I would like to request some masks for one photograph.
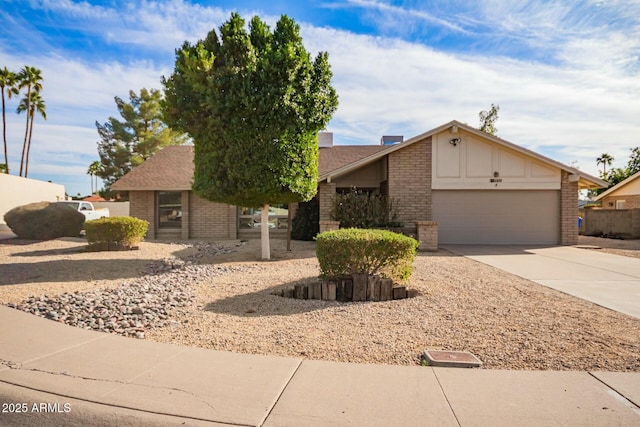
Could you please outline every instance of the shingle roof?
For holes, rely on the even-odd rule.
[[[190,190],[194,171],[194,146],[170,146],[161,150],[120,179],[111,186],[112,189],[121,191],[136,190],[175,191]],[[380,145],[353,145],[349,146],[336,146],[319,149],[319,174],[322,175],[374,154],[387,147]]]
[[[377,145],[346,145],[344,146],[337,146],[322,148],[319,149],[319,175],[323,175],[369,156],[383,150],[389,146]]]
[[[170,146],[161,150],[115,182],[111,187],[114,190],[126,191],[129,190],[150,190],[179,191],[191,189],[192,178],[194,171],[193,158],[194,146]]]
[[[599,194],[593,201],[599,201],[617,191],[639,178],[640,178],[640,172],[637,172],[624,180],[609,188],[604,192]]]

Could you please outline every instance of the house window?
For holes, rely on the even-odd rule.
[[[258,230],[261,226],[261,208],[247,208],[244,207],[240,208],[239,221],[239,229],[253,229]],[[269,228],[274,229],[287,229],[288,208],[287,204],[269,205]]]
[[[158,227],[163,229],[170,228],[182,228],[182,206],[181,202],[182,194],[179,192],[158,192]]]
[[[626,200],[616,200],[615,203],[616,209],[626,209]]]

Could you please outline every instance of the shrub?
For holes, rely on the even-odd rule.
[[[339,221],[342,228],[361,228],[384,227],[396,227],[404,225],[398,219],[397,207],[393,199],[386,196],[375,194],[370,194],[352,187],[348,193],[335,195],[332,202],[331,213],[331,220]]]
[[[372,275],[377,274],[391,279],[395,282],[407,282],[412,274],[414,261],[419,242],[412,238],[385,230],[359,229],[350,228],[320,233],[317,237],[316,253],[319,261],[321,272],[321,277],[327,279],[335,279],[361,273]]]
[[[312,241],[319,232],[319,201],[315,198],[308,202],[300,202],[292,223],[291,238],[297,240]]]
[[[34,240],[48,240],[63,237],[75,237],[79,236],[82,229],[85,218],[83,214],[70,208],[64,204],[52,202],[37,202],[13,208],[4,215],[4,219],[8,227],[18,236],[23,239]]]
[[[142,241],[147,231],[148,225],[147,221],[142,220],[130,217],[117,216],[115,217],[107,217],[85,222],[85,229],[90,248],[100,250],[118,249],[122,250],[129,249],[136,244]]]

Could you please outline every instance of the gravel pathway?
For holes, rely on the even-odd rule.
[[[169,244],[143,242],[139,251],[86,253],[82,251],[83,241],[57,241],[22,244],[0,242],[0,301],[55,319],[84,327],[157,341],[239,352],[304,357],[323,360],[410,365],[419,363],[419,354],[426,349],[467,350],[477,355],[488,369],[530,369],[640,371],[640,320],[595,305],[445,251],[418,255],[411,287],[419,290],[419,297],[399,301],[352,303],[295,300],[271,295],[272,291],[296,283],[316,280],[318,269],[313,243],[294,242],[294,252],[284,251],[284,242],[273,241],[273,261],[255,262],[259,241],[241,245],[238,241],[213,244],[186,242]],[[90,266],[97,263],[109,272],[89,270]],[[80,277],[91,272],[92,279],[88,282]],[[25,296],[25,289],[38,291]]]

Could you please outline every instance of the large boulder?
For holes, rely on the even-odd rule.
[[[14,208],[9,211],[4,215],[4,219],[8,227],[20,238],[30,240],[48,240],[63,237],[77,237],[83,228],[85,217],[83,214],[61,203],[41,202],[24,205]]]

